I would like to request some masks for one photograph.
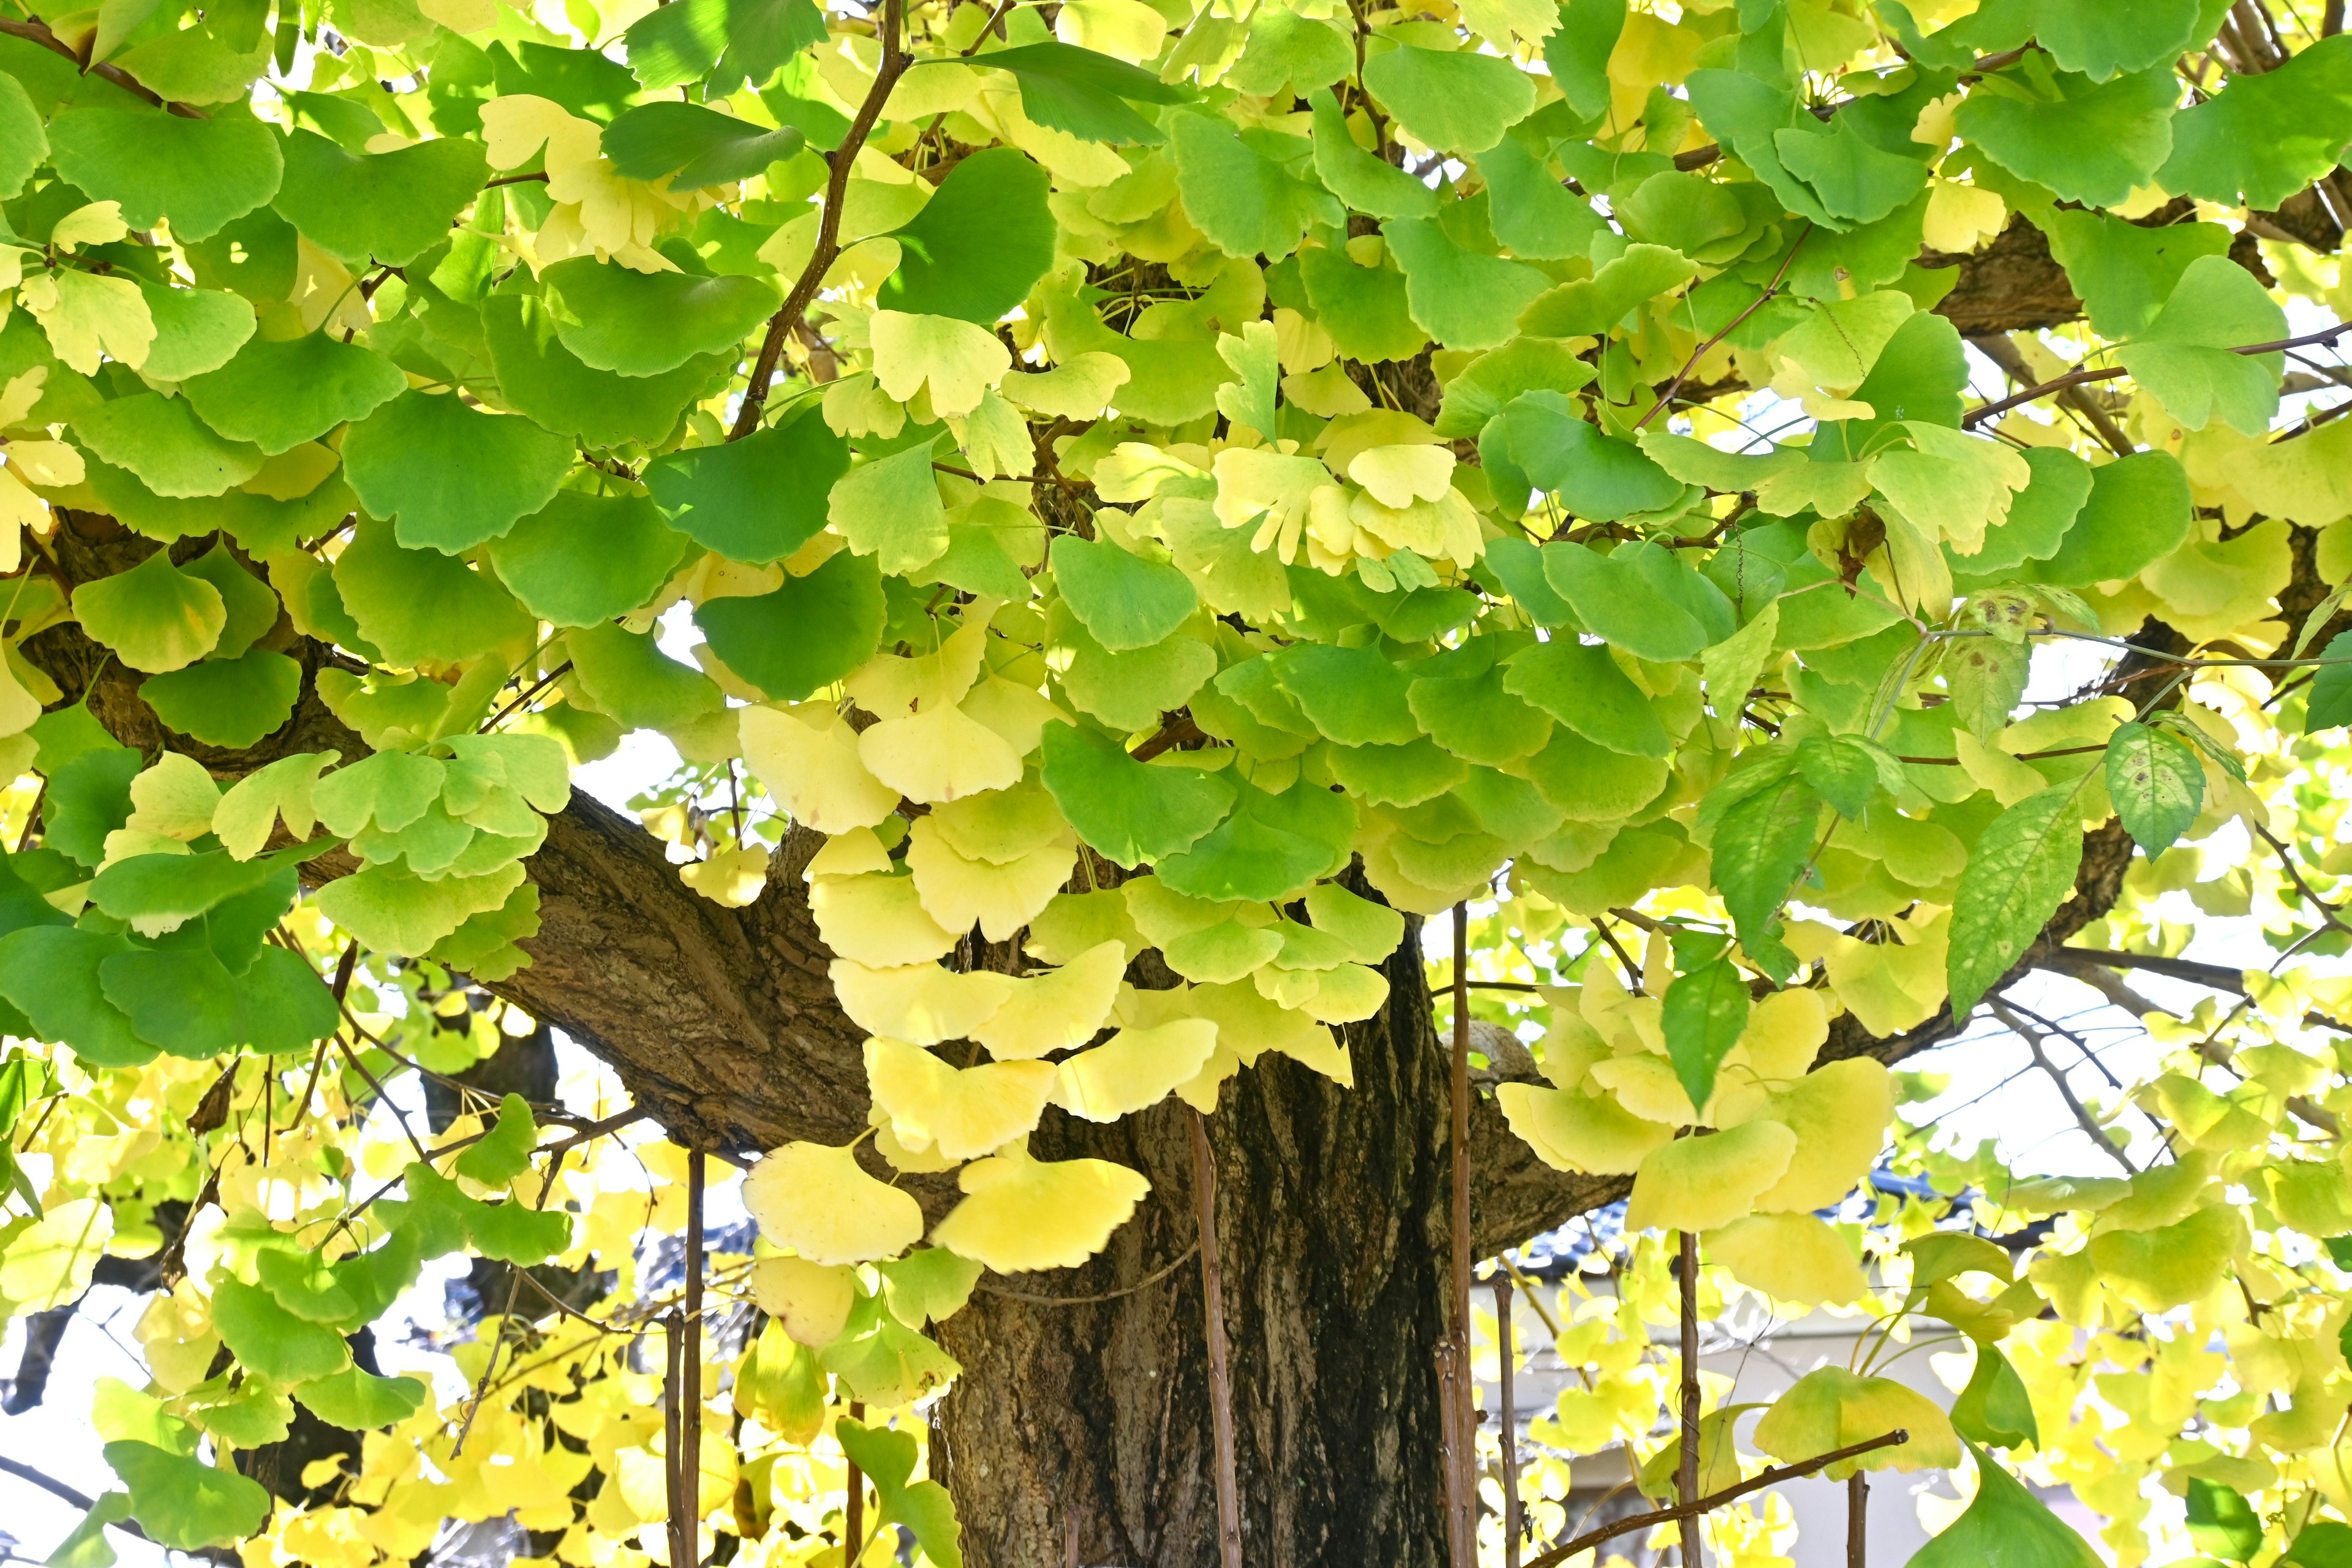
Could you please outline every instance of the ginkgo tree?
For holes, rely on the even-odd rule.
[[[2208,1558],[2350,1563],[2344,1037],[2352,462],[2344,360],[2352,65],[2340,0],[1300,0],[842,5],[800,0],[249,0],[0,13],[0,629],[2,1127],[0,1301],[48,1347],[94,1280],[141,1289],[147,1383],[103,1382],[89,1416],[117,1478],[56,1561],[102,1565],[121,1532],[258,1567],[416,1559],[450,1522],[505,1517],[562,1563],[1437,1563],[1603,1552],[1560,1504],[1575,1459],[1622,1446],[1685,1556],[1777,1557],[1787,1517],[1759,1477],[1948,1468],[1973,1499],[1928,1555],[2083,1564],[2093,1550],[2017,1479],[2072,1484],[2126,1565],[2157,1550],[2170,1491]],[[1555,1350],[1581,1373],[1515,1466],[1474,1431],[1473,1265],[1621,1200],[1624,1234],[1559,1295]],[[1889,1069],[1986,1016],[2021,1033],[2114,1177],[2050,1177],[1899,1115],[1927,1080]],[[1697,1373],[1696,1325],[1742,1298],[1866,1312],[1873,1331],[1759,1415]],[[2049,971],[2146,1017],[2162,1061],[2086,1101],[2021,985]],[[379,1363],[372,1327],[452,1257],[486,1285],[457,1397]],[[574,785],[640,731],[680,759],[627,819]],[[2242,972],[2184,956],[2183,906],[2255,923],[2277,961]],[[1890,1345],[1932,1329],[1969,1343],[1942,1405],[1884,1373]],[[542,1072],[552,1025],[614,1075],[566,1100]],[[709,1188],[737,1167],[755,1234],[708,1231]],[[2168,1012],[2134,971],[2205,988]]]

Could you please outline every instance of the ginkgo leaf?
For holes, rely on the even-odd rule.
[[[1757,1447],[1774,1458],[1791,1463],[1901,1430],[1909,1434],[1909,1441],[1827,1467],[1823,1473],[1838,1480],[1860,1469],[1892,1468],[1906,1472],[1949,1468],[1959,1463],[1959,1442],[1946,1414],[1924,1395],[1890,1377],[1858,1375],[1840,1366],[1823,1366],[1807,1373],[1781,1395],[1753,1430]]]
[[[939,957],[953,946],[958,935],[939,926],[923,908],[912,877],[876,874],[819,877],[813,881],[809,904],[827,945],[839,956],[881,967],[919,963]]]
[[[1053,1089],[1054,1102],[1078,1118],[1106,1123],[1153,1105],[1198,1073],[1217,1045],[1217,1025],[1204,1018],[1177,1019],[1149,1029],[1119,1029],[1106,1043],[1082,1052],[1061,1064]]]
[[[755,706],[742,710],[739,721],[746,763],[794,819],[821,833],[833,834],[879,824],[897,808],[899,794],[873,776],[861,759],[856,733],[829,703],[779,709]]]
[[[1703,1237],[1706,1260],[1727,1266],[1737,1279],[1775,1299],[1810,1307],[1853,1302],[1868,1289],[1868,1281],[1850,1247],[1835,1230],[1810,1214],[1748,1215]]]
[[[742,1184],[742,1203],[766,1238],[811,1262],[823,1265],[853,1264],[897,1256],[921,1238],[924,1220],[914,1197],[871,1176],[858,1164],[854,1146],[840,1148],[794,1142],[769,1153],[749,1171]]]
[[[1085,1159],[1049,1163],[1034,1161],[1022,1146],[964,1167],[957,1180],[966,1197],[933,1229],[932,1241],[1002,1273],[1075,1267],[1099,1251],[1150,1188],[1141,1173],[1107,1161]]]
[[[875,374],[883,390],[895,399],[910,403],[928,390],[930,408],[941,417],[968,415],[978,404],[982,391],[998,384],[1011,367],[1011,353],[987,328],[950,317],[914,315],[894,310],[878,310],[870,318]]]
[[[998,1059],[1029,1059],[1084,1045],[1102,1027],[1116,998],[1129,955],[1122,942],[1107,939],[1066,957],[1058,969],[1016,981],[1003,1004],[968,1033]],[[1032,925],[1031,946],[1038,946],[1037,926]]]
[[[1013,785],[1022,775],[1021,757],[1002,736],[968,716],[960,706],[949,703],[906,718],[886,720],[864,731],[856,740],[857,755],[873,777],[911,801],[934,804]]]
[[[1496,1084],[1496,1101],[1515,1132],[1554,1171],[1583,1171],[1593,1175],[1633,1175],[1654,1150],[1661,1150],[1675,1132],[1671,1121],[1644,1121],[1609,1096],[1595,1096],[1528,1084]]]
[[[947,1160],[977,1159],[1033,1131],[1055,1085],[1055,1068],[1044,1062],[1001,1061],[959,1069],[919,1047],[876,1036],[865,1042],[866,1074],[877,1103],[889,1117],[899,1142],[910,1147],[929,1146]]]
[[[1797,1134],[1777,1121],[1754,1121],[1717,1133],[1669,1142],[1642,1159],[1627,1215],[1628,1229],[1659,1228],[1689,1231],[1716,1230],[1752,1212],[1759,1195],[1771,1188],[1790,1167],[1799,1144]]]
[[[849,1268],[815,1262],[804,1257],[761,1258],[752,1264],[750,1279],[751,1291],[761,1310],[779,1321],[787,1336],[803,1346],[819,1350],[838,1337],[849,1318],[857,1295],[856,1272]]]
[[[870,1033],[923,1047],[971,1037],[1002,1009],[1024,983],[991,971],[956,972],[930,963],[877,968],[839,958],[828,969],[835,994],[851,1020]]]
[[[1837,1203],[1866,1173],[1883,1148],[1886,1128],[1894,1118],[1895,1089],[1891,1076],[1882,1064],[1867,1058],[1826,1063],[1772,1097],[1760,1115],[1790,1129],[1800,1141],[1804,1157],[1789,1164],[1785,1174],[1754,1194],[1755,1208],[1767,1213],[1815,1211]]]
[[[922,906],[943,929],[963,931],[977,924],[988,941],[1007,941],[1042,910],[1069,878],[1076,852],[1067,842],[1050,843],[1003,866],[960,856],[927,819],[919,821],[909,836],[907,860]]]

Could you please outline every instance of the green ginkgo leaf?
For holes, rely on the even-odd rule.
[[[137,1036],[173,1056],[201,1061],[233,1050],[245,1042],[249,1029],[244,994],[217,955],[208,949],[154,949],[136,947],[104,959],[99,966],[100,988],[107,999],[127,1017]]]
[[[435,549],[406,549],[395,541],[394,524],[363,519],[334,565],[331,582],[362,634],[388,662],[408,665],[429,659],[457,660],[474,658],[509,642],[529,643],[534,629],[531,619],[490,574],[469,568],[465,561]]]
[[[880,308],[909,313],[947,316],[991,325],[1023,301],[1054,264],[1056,227],[1047,204],[1049,180],[1044,169],[1013,148],[982,150],[960,160],[916,216],[891,233],[900,248],[899,266],[878,292]]]
[[[700,277],[680,272],[644,272],[580,256],[548,267],[541,275],[545,300],[564,346],[590,368],[632,376],[653,376],[677,368],[696,356],[731,348],[767,320],[781,302],[774,287],[761,279],[740,276]]]
[[[482,302],[482,336],[497,377],[500,404],[551,431],[572,435],[590,447],[613,447],[628,443],[660,444],[675,430],[688,407],[709,391],[730,368],[723,355],[697,355],[661,374],[625,376],[590,368],[565,346],[543,301],[530,295],[500,293]]]
[[[187,400],[144,393],[108,402],[76,418],[74,433],[97,456],[132,473],[155,495],[172,498],[215,497],[253,478],[260,470],[262,455],[257,447],[226,438],[201,420]]]
[[[208,659],[172,672],[152,676],[140,685],[140,694],[167,728],[210,745],[232,749],[249,748],[287,722],[300,692],[302,671],[299,662],[282,654],[257,647],[235,658]]]
[[[349,431],[343,444],[346,479],[370,516],[390,521],[400,545],[453,555],[505,533],[517,520],[544,507],[572,464],[573,451],[569,443],[523,418],[478,413],[454,395],[435,395],[413,389],[383,405]]]
[[[1068,725],[1050,725],[1042,742],[1042,780],[1066,816],[1091,847],[1129,868],[1187,849],[1216,826],[1232,807],[1236,790],[1222,774],[1178,765],[1158,765],[1138,761],[1114,742],[1090,731]]]
[[[1408,134],[1430,149],[1455,154],[1476,154],[1495,146],[1507,129],[1536,109],[1535,89],[1528,76],[1506,58],[1468,51],[1454,52],[1405,46],[1368,55],[1363,65],[1363,83]]]
[[[227,291],[162,286],[142,280],[141,288],[157,334],[140,369],[154,382],[181,382],[215,370],[228,362],[253,335],[257,321],[251,304],[241,297]],[[220,430],[236,439],[235,432]]]
[[[131,1510],[147,1535],[160,1546],[191,1552],[232,1544],[258,1532],[269,1516],[271,1495],[258,1483],[236,1472],[134,1440],[119,1440],[104,1445],[104,1458],[130,1490]]]
[[[2045,185],[2061,197],[2097,207],[2123,203],[2135,188],[2149,183],[2172,149],[2172,119],[2179,94],[2178,81],[2168,66],[2091,84],[2080,77],[2060,78],[2063,96],[2046,101],[2022,93],[1985,90],[1969,92],[1956,112],[1957,131],[2010,173]]]
[[[321,249],[346,262],[404,266],[446,237],[452,219],[478,193],[488,170],[482,144],[462,137],[444,137],[382,153],[353,154],[325,138],[298,127],[286,137],[284,176],[273,202],[276,210]]]
[[[87,634],[113,651],[127,667],[151,674],[177,670],[201,658],[216,646],[227,620],[222,594],[210,583],[173,566],[166,551],[158,549],[131,569],[80,585],[71,598],[75,612]]]
[[[686,448],[663,456],[646,466],[641,477],[670,525],[705,547],[737,561],[761,565],[791,555],[826,525],[829,489],[849,468],[850,447],[810,409],[735,442]]]
[[[496,1116],[478,1141],[460,1152],[452,1169],[455,1174],[492,1186],[503,1186],[530,1168],[531,1155],[539,1131],[528,1103],[520,1095],[509,1093],[503,1097]]]
[[[231,221],[270,201],[278,189],[283,171],[278,133],[273,126],[246,117],[188,118],[144,108],[70,108],[49,122],[48,137],[58,172],[94,200],[118,200],[125,224],[144,230],[168,218],[174,236],[184,241],[204,240]]]
[[[373,350],[316,332],[284,342],[254,337],[228,362],[184,384],[185,399],[213,429],[234,440],[249,442],[271,456],[318,437],[343,423],[362,419],[406,389],[407,382],[396,365]]]
[[[293,1397],[326,1424],[355,1432],[384,1427],[407,1417],[420,1408],[429,1390],[420,1379],[404,1375],[387,1377],[376,1375],[354,1366],[325,1378],[297,1385],[292,1391]]]
[[[1190,581],[1173,566],[1151,561],[1103,540],[1087,541],[1067,534],[1055,540],[1051,556],[1055,582],[1070,608],[1103,648],[1124,652],[1159,643],[1182,625],[1199,605],[1198,598]]]
[[[107,999],[100,983],[100,964],[128,948],[126,938],[68,927],[46,926],[19,930],[0,940],[0,994],[26,1015],[42,1038],[62,1042],[90,1066],[137,1067],[153,1059],[159,1047],[138,1036],[127,1016]]]
[[[842,679],[871,658],[882,637],[887,605],[881,576],[871,561],[844,550],[803,577],[788,577],[779,588],[765,595],[707,599],[696,608],[695,618],[714,652],[730,669],[776,700],[797,700]]]
[[[213,1287],[212,1324],[223,1342],[246,1367],[282,1387],[333,1375],[351,1364],[350,1351],[343,1339],[331,1329],[290,1313],[268,1290],[230,1275],[219,1279]]]
[[[666,525],[653,500],[639,495],[595,495],[568,489],[559,491],[547,506],[517,523],[488,551],[500,579],[531,614],[559,627],[585,626],[615,618],[646,604],[663,586],[689,547],[687,540]]]

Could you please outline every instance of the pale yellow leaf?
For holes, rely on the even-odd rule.
[[[218,785],[203,765],[182,752],[162,752],[154,764],[133,777],[129,790],[133,809],[125,824],[186,842],[211,832],[214,816],[223,797]]]
[[[876,311],[870,320],[874,374],[885,394],[909,404],[928,386],[932,410],[941,416],[957,417],[970,414],[978,405],[982,393],[1003,378],[1012,363],[1010,352],[992,331],[973,322],[945,317],[912,314],[887,310]]]
[[[856,1272],[845,1266],[819,1264],[803,1258],[772,1258],[757,1260],[751,1268],[751,1290],[761,1310],[778,1321],[789,1337],[811,1349],[821,1349],[838,1337],[856,1301]]]
[[[1217,1044],[1218,1026],[1204,1018],[1175,1019],[1150,1029],[1120,1029],[1104,1045],[1087,1050],[1063,1063],[1053,1093],[1054,1103],[1086,1120],[1105,1123],[1156,1103],[1199,1073]]]
[[[824,940],[835,954],[880,968],[937,959],[953,946],[958,934],[940,928],[924,910],[911,877],[872,873],[861,876],[816,878],[811,884],[810,904]]]
[[[1645,1121],[1627,1110],[1612,1097],[1507,1081],[1496,1087],[1496,1102],[1515,1132],[1548,1164],[1561,1171],[1599,1174],[1632,1174],[1645,1158],[1674,1137],[1674,1125]]]
[[[1706,1261],[1725,1265],[1740,1282],[1780,1300],[1809,1307],[1851,1303],[1869,1289],[1867,1280],[1851,1248],[1835,1230],[1811,1214],[1757,1214],[1741,1218],[1703,1237]]]
[[[1023,983],[990,970],[960,973],[931,963],[877,968],[837,958],[829,970],[836,999],[854,1023],[873,1034],[887,1036],[923,1047],[968,1037],[998,1013]]]
[[[923,1224],[920,1207],[912,1196],[871,1176],[856,1162],[855,1149],[793,1142],[766,1155],[744,1178],[740,1194],[745,1207],[768,1240],[817,1264],[850,1264],[897,1257],[921,1237]]]
[[[1003,1273],[1075,1267],[1098,1252],[1150,1188],[1141,1173],[1109,1162],[1089,1159],[1041,1163],[1018,1146],[963,1168],[958,1183],[967,1196],[933,1231],[933,1242]]]
[[[876,1036],[865,1043],[865,1058],[873,1098],[888,1116],[902,1145],[928,1145],[950,1161],[982,1156],[1034,1129],[1055,1083],[1055,1068],[1047,1062],[994,1062],[960,1070],[919,1047]]]
[[[871,774],[909,800],[930,805],[1017,784],[1023,772],[1021,755],[1000,733],[965,714],[959,706],[942,706],[905,718],[883,720],[857,737],[858,756]]]
[[[1116,939],[1102,942],[1076,954],[1058,969],[1013,982],[1003,1005],[967,1033],[998,1059],[1028,1059],[1082,1046],[1100,1029],[1110,1012],[1127,961],[1124,945]]]
[[[1789,1169],[1798,1146],[1798,1135],[1777,1121],[1756,1121],[1708,1136],[1696,1136],[1667,1143],[1643,1159],[1637,1172],[1625,1221],[1628,1232],[1654,1228],[1692,1231],[1715,1230],[1753,1211],[1757,1196],[1772,1187]]]
[[[945,929],[962,932],[977,923],[990,942],[1007,941],[1048,904],[1070,876],[1076,852],[1070,845],[1051,843],[1005,865],[997,866],[959,856],[927,817],[918,820],[910,835],[907,858],[923,908]]]
[[[898,805],[899,795],[876,779],[860,760],[856,735],[828,703],[782,710],[754,705],[740,710],[739,730],[747,765],[794,820],[821,833],[837,834],[853,827],[870,827],[885,820]]]

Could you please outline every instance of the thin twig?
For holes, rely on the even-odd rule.
[[[1991,416],[2064,389],[2094,382],[2121,377],[2128,373],[2126,367],[2118,366],[2074,371],[1969,411],[1962,416],[1962,427],[1971,427]],[[2352,332],[2352,323],[2342,323],[2320,331],[2275,342],[2231,347],[2227,351],[2242,355],[2257,355],[2315,344],[2332,344],[2347,332]]]
[[[1688,1505],[1683,1503],[1627,1517],[1595,1529],[1550,1550],[1525,1564],[1523,1568],[1550,1568],[1617,1536],[1679,1520],[1690,1514],[1706,1512],[1753,1491],[1820,1471],[1834,1463],[1881,1448],[1908,1443],[1908,1432],[1898,1428],[1881,1436],[1843,1447],[1804,1461],[1769,1468],[1736,1485]]]
[[[1812,230],[1810,220],[1791,247],[1765,289],[1724,327],[1696,348],[1656,398],[1652,407],[1636,423],[1634,428],[1639,431],[1674,398],[1694,370],[1708,353],[1778,293],[1798,253]]]
[[[505,1306],[500,1315],[498,1331],[491,1351],[467,1409],[451,1452],[452,1459],[460,1457],[487,1392],[506,1342],[523,1274],[519,1266],[509,1264],[510,1283]]]
[[[975,1288],[982,1293],[1036,1305],[1054,1306],[1075,1306],[1097,1304],[1131,1295],[1166,1279],[1189,1261],[1201,1248],[1197,1240],[1169,1263],[1132,1284],[1110,1291],[1083,1296],[1059,1297],[1026,1293],[982,1284]]]
[[[839,255],[838,237],[847,182],[858,153],[875,126],[892,90],[911,62],[902,45],[903,0],[885,0],[880,34],[883,51],[876,78],[838,148],[829,156],[831,164],[814,248],[784,302],[770,321],[729,440],[741,439],[758,429],[785,340],[820,291],[824,276]]]
[[[2038,1068],[2051,1079],[2077,1123],[2093,1143],[2131,1176],[2140,1174],[2140,1169],[2110,1141],[2083,1100],[2076,1095],[2065,1075],[2042,1048],[2043,1037],[2010,1008],[2002,998],[1996,997],[1990,1003],[1992,1015],[2025,1042]]]
[[[1498,1272],[1492,1280],[1497,1321],[1499,1435],[1504,1503],[1503,1537],[1505,1568],[1518,1568],[1522,1529],[1514,1389],[1515,1356],[1512,1279],[1508,1272]]]

